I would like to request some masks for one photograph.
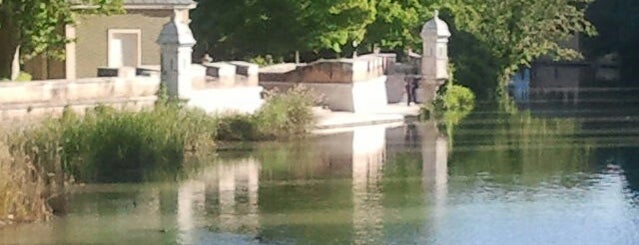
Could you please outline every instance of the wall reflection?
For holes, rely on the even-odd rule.
[[[381,126],[373,126],[360,128],[353,130],[352,157],[352,172],[353,214],[354,244],[370,244],[381,239],[383,235],[383,209],[382,202],[383,194],[381,188],[382,171],[385,153],[385,137],[386,129]]]
[[[210,227],[210,229],[222,232],[249,234],[255,236],[259,229],[258,191],[260,162],[252,158],[245,158],[232,161],[216,163],[215,166],[207,168],[191,179],[181,183],[178,191],[177,218],[177,223],[180,234],[179,241],[189,244],[196,242],[198,230],[204,226],[208,226],[214,220],[215,227]]]
[[[432,210],[427,211],[431,222],[426,222],[427,234],[431,235],[430,240],[437,236],[437,230],[441,227],[446,214],[446,205],[448,193],[448,138],[438,131],[436,122],[428,122],[420,126],[421,139],[422,169],[422,181],[424,188],[425,198],[432,201]]]

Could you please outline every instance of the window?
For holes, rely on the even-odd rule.
[[[141,65],[141,30],[137,29],[110,29],[108,32],[108,66],[113,68],[124,67],[137,67]]]

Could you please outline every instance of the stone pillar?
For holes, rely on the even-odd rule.
[[[170,21],[164,25],[159,37],[156,42],[161,46],[161,81],[165,86],[170,98],[185,100],[189,100],[191,95],[192,83],[191,67],[192,61],[192,48],[196,42],[188,25],[178,17],[177,11]]]
[[[430,20],[424,24],[421,33],[421,37],[423,41],[423,52],[421,60],[421,71],[422,79],[421,83],[425,93],[423,100],[424,104],[430,104],[433,100],[439,87],[448,79],[448,70],[447,72],[448,60],[447,49],[448,40],[451,35],[448,26],[445,22],[438,18],[438,11],[435,11],[433,19]]]

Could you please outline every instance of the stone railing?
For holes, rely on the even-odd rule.
[[[351,59],[321,60],[306,65],[296,66],[291,64],[268,67],[260,71],[260,81],[269,82],[313,83],[351,83],[376,79],[389,73],[395,62],[396,56],[393,54],[367,54]]]
[[[27,82],[6,82],[0,83],[0,120],[17,120],[60,115],[66,106],[79,113],[83,113],[85,109],[94,107],[98,105],[108,105],[120,108],[138,109],[142,107],[154,105],[160,82],[157,77],[148,77],[134,76],[132,77],[115,77],[91,78],[72,80],[50,80]]]

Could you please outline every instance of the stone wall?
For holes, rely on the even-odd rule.
[[[403,93],[403,74],[396,74],[396,54],[375,54],[361,55],[353,59],[321,60],[305,65],[281,64],[260,69],[259,77],[261,86],[268,90],[276,88],[280,91],[284,91],[298,84],[310,88],[323,97],[325,105],[331,110],[357,112],[374,112],[386,106],[391,98],[393,103],[401,100]],[[388,87],[392,88],[389,95]]]
[[[390,69],[395,63],[395,55],[391,54],[370,54],[351,59],[321,60],[305,65],[296,66],[293,64],[282,64],[260,69],[260,81],[271,82],[312,83],[350,83],[371,80],[387,74]]]
[[[160,80],[156,77],[132,77],[128,78],[116,77],[109,78],[92,78],[72,80],[52,80],[29,82],[10,82],[0,83],[0,120],[5,121],[32,119],[61,115],[66,106],[79,113],[83,113],[85,109],[94,107],[98,105],[109,105],[117,108],[132,109],[139,109],[143,107],[152,106],[157,99],[156,94],[159,88]]]

